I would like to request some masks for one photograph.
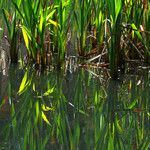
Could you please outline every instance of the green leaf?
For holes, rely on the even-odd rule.
[[[56,11],[55,9],[47,15],[46,20],[47,21],[51,18]]]
[[[132,23],[131,26],[133,30],[132,32],[132,36],[134,39],[134,32],[141,41],[142,39],[142,37],[140,33],[134,23]]]
[[[131,103],[128,107],[128,109],[131,109],[136,105],[137,101],[136,99],[132,102]]]
[[[42,117],[45,122],[49,125],[51,125],[49,121],[43,111],[42,112]]]
[[[43,111],[54,111],[54,108],[53,107],[49,107],[43,104],[42,103],[42,107]]]
[[[120,12],[122,5],[122,4],[121,0],[115,0],[115,23]]]
[[[111,134],[110,133],[108,144],[108,149],[110,150],[114,150],[114,140]]]
[[[8,31],[10,37],[11,34],[10,25],[8,20],[7,17],[9,15],[7,11],[4,9],[2,9],[3,14],[5,22],[6,22],[6,24]]]
[[[41,33],[43,29],[44,19],[43,13],[42,12],[40,18],[39,29],[40,33]]]
[[[29,48],[29,40],[28,35],[24,27],[22,27],[23,39],[24,37],[25,44],[27,48],[28,50]]]
[[[31,83],[32,79],[27,79],[28,77],[28,72],[26,72],[22,80],[21,84],[19,88],[18,94],[21,95],[27,88]]]
[[[47,96],[51,94],[52,92],[53,94],[54,88],[55,87],[48,89],[43,95],[43,96]]]
[[[57,22],[50,19],[48,20],[49,24],[48,22],[46,26],[50,24],[54,25],[56,27],[60,26],[59,25]]]
[[[22,93],[22,92],[25,88],[27,82],[28,72],[26,72],[22,80],[21,84],[19,88],[19,93],[18,91],[19,94]]]

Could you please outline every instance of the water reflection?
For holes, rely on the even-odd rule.
[[[94,78],[90,73],[82,69],[78,69],[75,73],[71,74],[67,72],[64,77],[64,72],[53,71],[39,77],[32,69],[26,69],[25,71],[19,70],[16,71],[13,67],[10,72],[6,83],[2,82],[2,74],[0,88],[1,92],[0,105],[0,149],[66,149],[120,149],[148,149],[150,142],[150,130],[149,126],[150,118],[149,120],[150,112],[150,84],[149,80],[150,76],[148,70],[143,70],[142,76],[126,76],[124,79],[116,81],[110,80],[103,82],[98,78]]]

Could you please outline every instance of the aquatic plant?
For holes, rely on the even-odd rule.
[[[51,20],[51,18],[56,10],[52,7],[46,7],[46,6],[48,2],[43,2],[39,1],[33,2],[31,4],[31,2],[27,0],[22,2],[22,9],[18,8],[15,2],[13,2],[14,5],[21,17],[21,26],[22,32],[24,39],[28,52],[29,58],[35,62],[38,66],[42,64],[42,68],[45,68],[46,65],[47,49],[49,49],[49,47],[47,47],[45,40],[46,40],[45,35],[46,37],[46,28],[48,28],[49,24],[57,25],[57,23]]]
[[[19,20],[17,11],[14,9],[9,12],[7,9],[3,8],[2,12],[3,14],[7,29],[8,36],[7,39],[9,42],[10,46],[9,51],[10,49],[10,54],[11,62],[13,63],[17,63],[18,61],[18,51],[20,42],[19,39],[20,41],[19,34],[19,28],[20,22]],[[19,8],[20,2],[20,1],[16,1],[16,6],[17,4]],[[13,7],[10,2],[9,2],[11,7]]]
[[[92,74],[87,72],[83,69],[81,69],[73,75],[69,74],[63,77],[63,72],[50,72],[46,75],[40,77],[33,68],[29,68],[25,71],[20,70],[22,74],[18,85],[14,84],[20,75],[20,71],[10,72],[16,77],[12,76],[8,81],[9,87],[7,91],[10,103],[9,106],[10,109],[9,116],[1,120],[0,140],[0,147],[3,143],[7,143],[2,147],[8,147],[11,149],[18,147],[22,149],[36,149],[37,147],[41,149],[52,148],[60,149],[61,148],[73,149],[82,148],[89,149],[87,148],[98,149],[130,149],[134,148],[147,149],[150,143],[149,134],[149,103],[149,75],[148,70],[143,70],[142,75],[140,76],[134,76],[121,80],[116,81],[111,79],[109,80],[99,80],[99,77],[93,78]],[[0,103],[0,110],[2,110],[4,103]],[[1,117],[4,112],[2,111]]]
[[[121,47],[120,43],[121,39],[121,18],[123,3],[121,0],[117,0],[109,1],[109,0],[107,1],[108,9],[108,16],[110,20],[110,21],[109,25],[111,38],[110,43],[110,47],[108,48],[109,54],[110,69],[110,73],[113,78],[117,78],[118,76],[118,67],[122,65],[121,59]]]
[[[68,1],[63,0],[51,1],[41,1],[39,0],[30,2],[29,0],[15,0],[11,1],[7,0],[11,7],[10,9],[6,6],[6,2],[0,5],[4,11],[0,11],[3,15],[7,27],[1,26],[4,31],[8,31],[3,33],[7,35],[10,42],[10,51],[12,63],[17,62],[19,45],[20,45],[20,40],[23,38],[27,49],[28,61],[34,63],[36,67],[44,70],[51,63],[55,65],[56,63],[59,69],[64,65],[67,56],[72,55],[79,56],[79,62],[85,63],[93,61],[97,62],[103,59],[103,63],[109,63],[111,78],[117,78],[120,70],[124,71],[125,61],[127,59],[138,59],[147,61],[149,56],[149,9],[149,2],[140,0],[123,0],[125,1],[118,0],[108,1],[88,0],[82,1],[78,0]],[[22,49],[19,50],[23,54]],[[2,20],[1,24],[3,24]]]

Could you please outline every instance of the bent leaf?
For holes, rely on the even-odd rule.
[[[53,107],[49,107],[43,104],[42,103],[42,107],[43,111],[51,111],[49,110],[53,111],[55,109]]]
[[[57,22],[50,19],[49,20],[48,22],[50,22],[46,25],[50,24],[55,25],[53,26],[58,27],[59,26]]]
[[[43,95],[43,96],[47,96],[51,94],[54,90],[54,86],[53,88],[47,90]]]

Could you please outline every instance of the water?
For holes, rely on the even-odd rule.
[[[105,70],[100,70],[96,71],[92,70],[86,70],[82,68],[78,68],[74,73],[60,71],[58,72],[54,70],[41,75],[30,68],[23,70],[16,69],[16,67],[11,67],[8,75],[0,75],[0,149],[8,150],[37,149],[41,150],[44,149],[62,149],[66,150],[83,149],[93,149],[97,150],[104,149],[113,149],[117,150],[126,149],[139,149],[146,150],[150,145],[150,74],[147,69],[143,69],[141,74],[127,74],[117,81],[109,79]]]

